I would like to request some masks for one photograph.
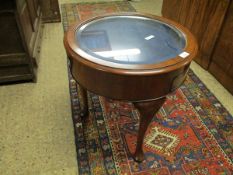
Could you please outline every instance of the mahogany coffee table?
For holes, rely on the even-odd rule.
[[[144,154],[142,148],[143,141],[146,130],[152,119],[165,101],[168,94],[176,90],[183,82],[192,60],[197,54],[198,47],[195,39],[191,33],[184,27],[174,22],[164,18],[156,16],[137,13],[116,13],[95,17],[75,24],[69,28],[64,38],[64,43],[66,50],[71,62],[71,71],[73,76],[79,85],[79,92],[81,96],[83,116],[88,115],[87,90],[99,95],[104,96],[111,99],[129,101],[133,103],[140,113],[140,122],[137,140],[136,150],[133,154],[133,159],[139,162],[144,159]]]

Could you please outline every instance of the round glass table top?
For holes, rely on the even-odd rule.
[[[182,53],[186,45],[186,39],[185,34],[178,30],[178,29],[163,22],[155,19],[139,16],[131,16],[123,15],[121,16],[108,16],[91,21],[83,25],[76,30],[75,36],[75,40],[78,44],[81,50],[87,54],[98,59],[104,60],[111,63],[130,64],[155,64],[163,62],[176,57]]]

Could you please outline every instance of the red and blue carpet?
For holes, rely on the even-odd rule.
[[[114,101],[89,93],[89,103],[91,104],[90,115],[85,125],[83,125],[80,116],[80,107],[77,93],[78,89],[75,81],[69,73],[71,99],[76,142],[77,158],[80,175],[94,174],[99,175],[109,174],[113,175],[117,174],[122,175],[138,174],[149,175],[181,175],[185,174],[190,175],[229,175],[233,174],[233,118],[216,98],[190,69],[187,78],[183,85],[174,93],[169,96],[166,102],[157,114],[159,121],[152,121],[147,132],[144,142],[144,151],[146,156],[146,160],[139,164],[133,161],[129,154],[135,149],[135,145],[138,127],[138,114],[131,104]],[[92,3],[66,4],[62,5],[62,14],[64,30],[72,23],[77,20],[89,18],[89,17],[110,12],[127,11],[135,11],[133,7],[127,2],[107,2],[105,3]]]

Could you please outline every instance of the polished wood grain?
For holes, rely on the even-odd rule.
[[[216,46],[213,52],[212,59],[209,69],[209,70],[217,79],[227,90],[233,94],[233,2],[232,0],[228,9],[219,37],[217,41]]]
[[[93,92],[99,95],[118,100],[131,101],[138,110],[140,114],[140,125],[138,133],[138,139],[135,153],[132,153],[135,160],[139,162],[143,160],[144,157],[142,147],[144,136],[148,126],[152,118],[162,105],[164,102],[167,95],[175,90],[183,83],[190,64],[192,60],[196,56],[198,49],[196,41],[192,34],[187,29],[175,22],[161,17],[151,15],[136,13],[119,13],[115,14],[109,14],[96,17],[83,21],[77,23],[70,27],[64,37],[64,44],[68,55],[71,61],[71,72],[74,78],[78,83],[81,86],[80,93],[82,99],[87,99],[87,94],[86,90]],[[120,16],[118,15],[139,16],[160,20],[176,28],[185,34],[187,42],[184,50],[190,54],[187,58],[176,57],[158,64],[142,65],[124,65],[112,64],[108,65],[104,62],[102,62],[95,58],[83,53],[79,46],[79,44],[75,39],[75,33],[77,29],[89,22],[94,20],[108,16]],[[87,100],[84,103],[83,111],[87,111]]]
[[[229,5],[230,0],[171,0],[163,0],[162,14],[163,16],[178,22],[182,25],[188,28],[194,35],[197,39],[199,47],[199,52],[195,60],[199,64],[207,70],[211,61],[211,55],[215,46],[217,38],[218,38],[223,21]]]
[[[195,60],[204,68],[208,70],[229,92],[233,94],[233,63],[232,59],[233,55],[233,43],[232,45],[233,37],[233,0],[221,0],[217,1],[213,0],[205,0],[201,1],[197,0],[164,0],[162,12],[164,16],[173,20],[177,21],[183,25],[190,29],[197,38],[200,49],[198,55]]]

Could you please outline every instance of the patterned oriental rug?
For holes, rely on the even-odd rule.
[[[166,102],[156,115],[160,122],[152,121],[147,132],[144,142],[144,151],[146,156],[146,160],[139,164],[133,161],[129,153],[134,151],[139,123],[139,116],[137,112],[130,103],[125,103],[108,99],[89,93],[90,115],[84,126],[80,117],[80,106],[77,93],[78,89],[75,81],[69,73],[71,100],[76,143],[77,157],[78,166],[80,175],[94,174],[99,175],[111,174],[128,175],[140,174],[145,175],[181,175],[185,174],[190,175],[233,175],[233,118],[216,98],[206,87],[194,73],[190,70],[187,78],[183,85],[174,93],[168,96]],[[93,3],[65,4],[61,6],[64,29],[66,31],[69,25],[77,20],[86,19],[93,16],[110,12],[129,11],[136,11],[128,2],[105,2],[103,3]]]

